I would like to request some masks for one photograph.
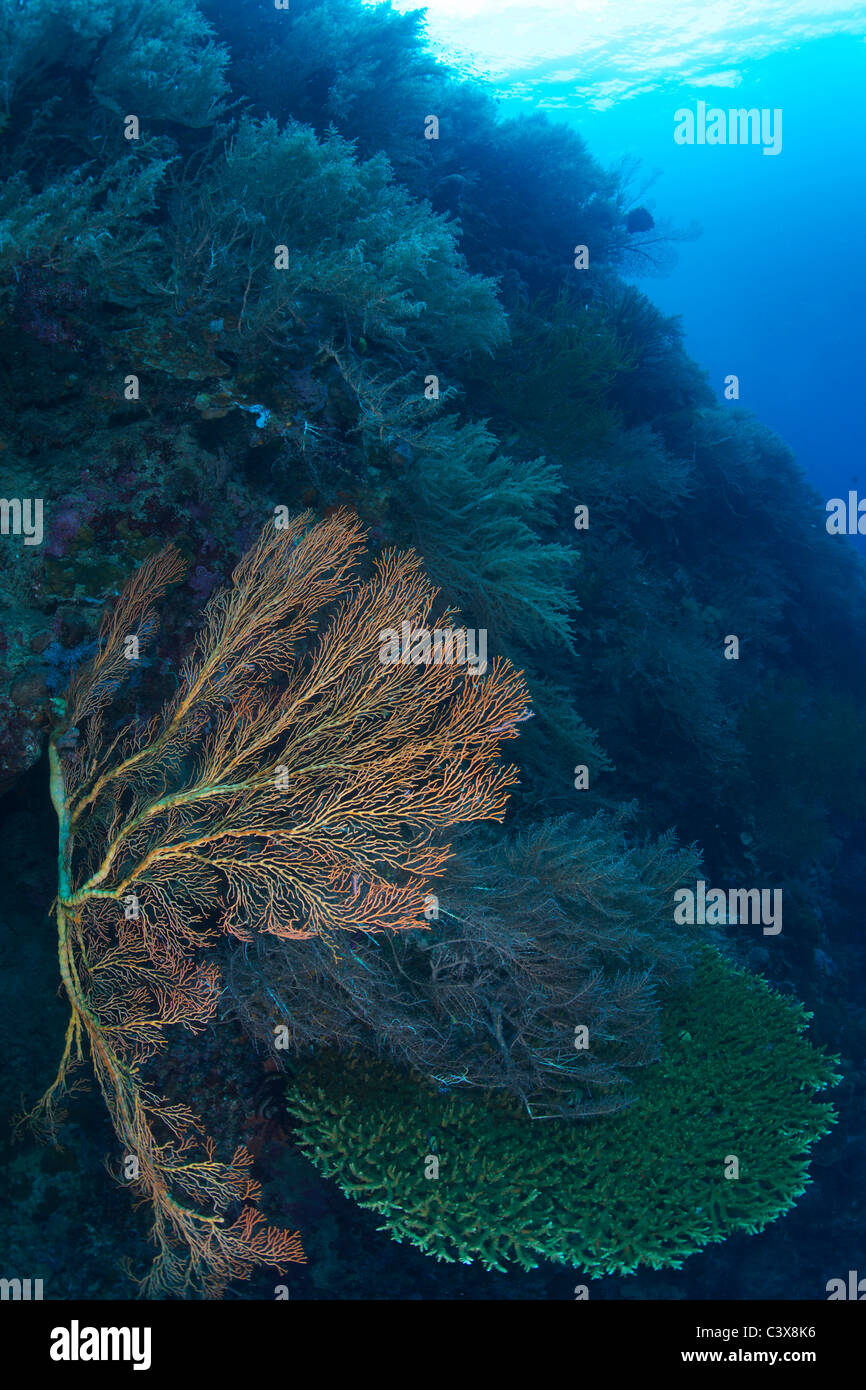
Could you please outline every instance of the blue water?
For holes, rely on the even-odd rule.
[[[677,263],[667,276],[642,283],[656,304],[682,319],[688,350],[706,370],[720,397],[726,373],[740,376],[740,401],[781,434],[823,496],[843,495],[858,477],[866,481],[863,451],[866,393],[863,389],[866,288],[860,230],[866,225],[866,191],[862,177],[862,92],[866,79],[866,48],[861,38],[819,38],[746,64],[737,88],[706,88],[676,83],[616,103],[604,111],[557,112],[580,130],[594,154],[607,164],[629,154],[658,177],[643,200],[658,219],[686,229],[695,219],[702,229],[698,240],[681,243]],[[774,158],[751,146],[676,146],[673,141],[674,111],[704,98],[708,106],[782,109],[783,150]]]
[[[430,28],[445,50],[459,55],[492,80],[506,114],[542,109],[579,130],[594,156],[610,167],[629,157],[640,164],[633,183],[652,182],[642,201],[662,226],[701,229],[698,238],[680,243],[675,267],[641,285],[659,307],[682,320],[688,349],[721,397],[724,377],[733,371],[740,377],[740,402],[782,435],[822,497],[838,496],[866,482],[863,453],[866,292],[861,236],[866,220],[863,156],[862,92],[866,83],[866,6],[809,3],[753,4],[730,14],[686,3],[645,5],[475,6],[475,18],[460,17],[460,6],[431,5]],[[766,158],[754,147],[677,146],[673,141],[674,112],[700,100],[710,106],[782,109],[784,134],[781,155]]]

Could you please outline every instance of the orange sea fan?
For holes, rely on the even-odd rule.
[[[51,790],[60,825],[57,915],[60,970],[72,1010],[59,1075],[36,1109],[51,1124],[71,1070],[88,1053],[122,1147],[124,1172],[136,1193],[152,1205],[156,1261],[142,1284],[146,1293],[219,1295],[230,1278],[247,1276],[259,1262],[278,1268],[303,1257],[298,1237],[264,1225],[245,1148],[224,1164],[189,1107],[164,1100],[146,1084],[140,1068],[165,1042],[170,1023],[198,1031],[213,1018],[221,986],[217,970],[202,952],[222,931],[247,940],[260,931],[285,939],[317,936],[334,943],[345,930],[379,932],[422,928],[425,893],[451,852],[442,832],[463,821],[501,818],[517,770],[499,763],[499,747],[528,711],[523,677],[500,659],[482,676],[464,665],[382,659],[382,633],[406,623],[413,629],[430,627],[436,595],[413,552],[380,554],[364,579],[357,575],[365,534],[352,514],[341,512],[315,525],[310,513],[269,522],[225,589],[213,596],[172,698],[150,722],[108,737],[102,713],[156,628],[156,603],[184,571],[178,554],[169,548],[143,564],[102,626],[98,654],[70,683],[50,742]]]

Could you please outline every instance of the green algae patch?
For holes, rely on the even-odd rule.
[[[511,1262],[529,1270],[544,1259],[572,1266],[594,1276],[629,1273],[640,1267],[679,1267],[685,1257],[738,1231],[754,1233],[791,1208],[807,1186],[810,1146],[836,1122],[833,1107],[815,1096],[840,1080],[833,1060],[805,1036],[810,1016],[799,1003],[777,994],[765,981],[734,966],[715,951],[705,951],[689,988],[672,993],[664,1006],[662,1060],[636,1075],[634,1104],[616,1115],[581,1121],[531,1119],[507,1098],[476,1092],[438,1092],[412,1075],[357,1055],[323,1058],[297,1069],[287,1099],[301,1149],[349,1198],[383,1216],[383,1230],[441,1260],[472,1262],[503,1271]]]

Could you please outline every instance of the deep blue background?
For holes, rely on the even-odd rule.
[[[675,81],[602,110],[554,110],[550,114],[578,127],[594,156],[608,166],[627,154],[639,157],[644,171],[660,175],[642,200],[659,220],[684,227],[697,220],[703,230],[698,240],[680,245],[678,264],[667,277],[642,280],[641,286],[664,311],[681,316],[689,352],[707,371],[721,397],[724,376],[732,371],[740,377],[740,400],[787,441],[822,497],[845,495],[851,486],[866,494],[866,469],[863,465],[866,280],[863,245],[866,228],[862,105],[866,82],[866,47],[861,39],[845,36],[818,39],[750,63],[736,62],[743,81],[735,87],[685,85]],[[675,110],[703,99],[709,106],[783,109],[783,149],[778,156],[765,156],[758,147],[677,146],[673,139]],[[558,105],[569,93],[555,78],[541,87],[535,77],[534,100]],[[505,100],[502,107],[510,114],[529,109],[526,102]]]

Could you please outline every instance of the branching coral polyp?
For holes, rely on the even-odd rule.
[[[142,1065],[165,1045],[170,1024],[197,1032],[215,1017],[221,988],[218,970],[202,951],[224,932],[246,941],[261,931],[286,940],[318,936],[336,945],[343,931],[383,932],[422,928],[425,892],[451,853],[441,833],[462,821],[501,819],[517,770],[498,761],[501,741],[515,736],[528,699],[522,676],[500,659],[480,678],[464,666],[381,662],[380,633],[403,622],[427,628],[437,598],[414,552],[384,552],[359,576],[365,534],[356,519],[342,511],[315,525],[310,513],[266,527],[225,588],[208,601],[200,634],[182,666],[175,694],[148,723],[108,729],[105,710],[156,627],[156,604],[185,570],[177,551],[166,549],[142,565],[103,624],[97,653],[58,702],[50,747],[51,792],[59,823],[59,888],[56,903],[60,971],[72,1011],[58,1075],[33,1114],[52,1127],[72,1073],[88,1053],[123,1152],[130,1187],[152,1207],[156,1259],[141,1284],[143,1293],[218,1296],[231,1278],[246,1277],[260,1262],[280,1269],[303,1256],[299,1237],[265,1225],[244,1147],[225,1163],[189,1106],[161,1097],[143,1077]]]

